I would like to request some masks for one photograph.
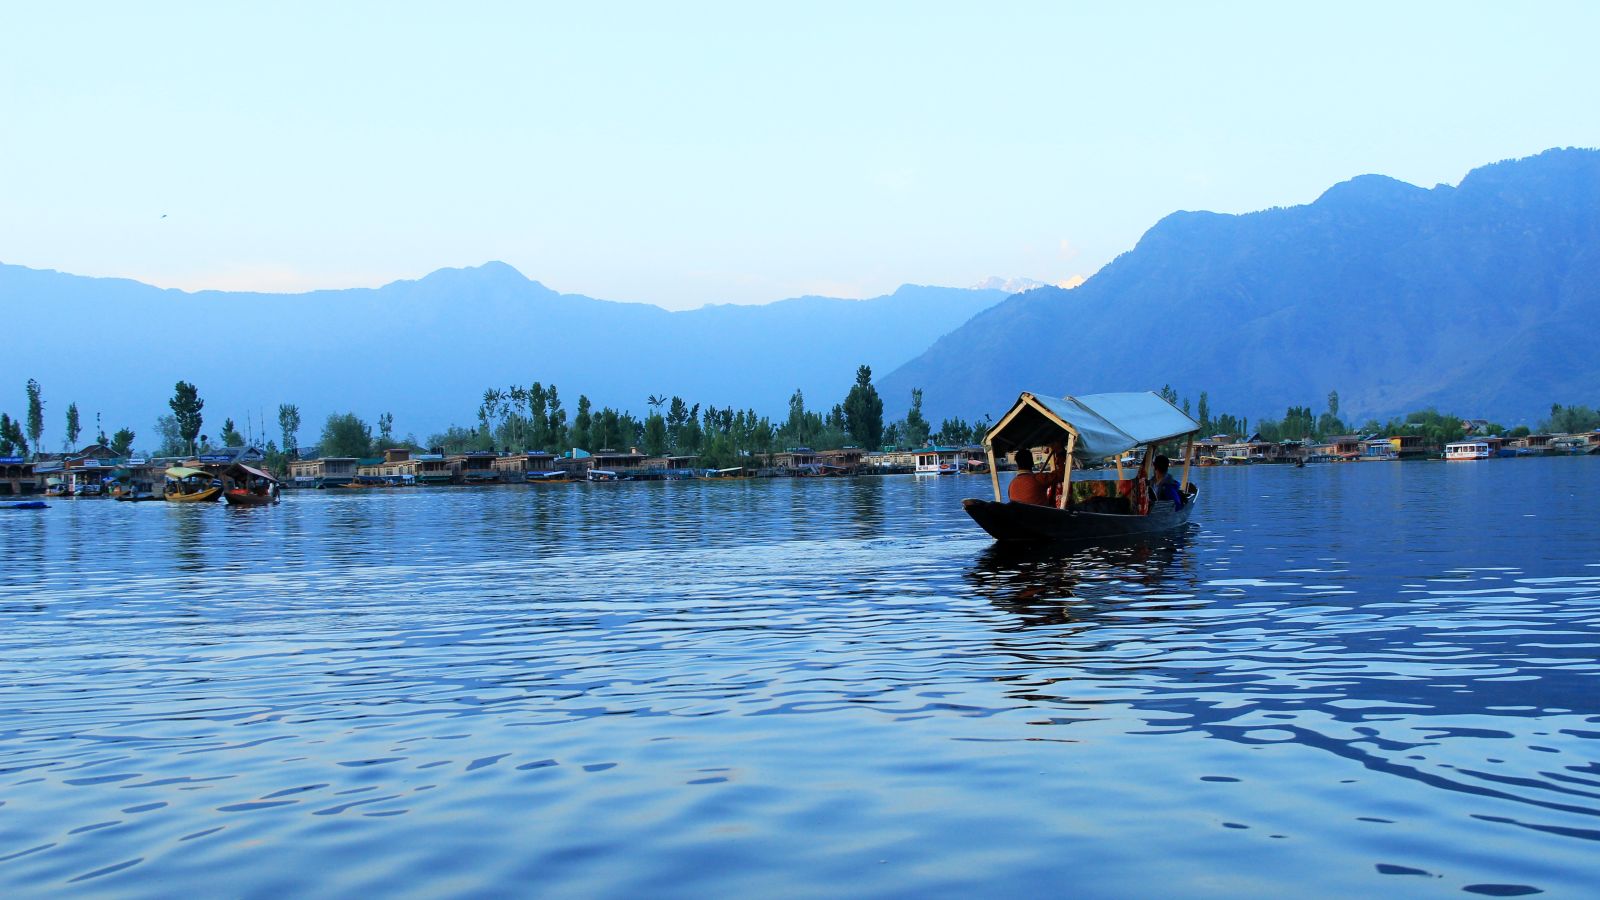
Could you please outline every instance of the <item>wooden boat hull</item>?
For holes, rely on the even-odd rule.
[[[0,509],[7,510],[38,510],[48,508],[48,504],[40,501],[25,501],[23,502],[16,502],[0,503]]]
[[[270,495],[258,494],[243,490],[233,490],[225,493],[224,498],[227,504],[237,506],[267,506],[276,502],[276,498]]]
[[[193,503],[214,502],[223,495],[223,488],[219,486],[213,486],[198,492],[186,494],[167,493],[164,498],[166,502],[183,503]]]
[[[1017,503],[1000,503],[977,499],[963,499],[963,508],[976,523],[998,541],[1035,543],[1103,540],[1165,532],[1188,523],[1197,504],[1192,496],[1181,510],[1173,510],[1170,502],[1153,503],[1151,512],[1144,516],[1093,512]]]

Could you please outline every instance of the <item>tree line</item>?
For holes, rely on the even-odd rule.
[[[486,389],[476,410],[476,426],[453,426],[419,444],[414,435],[395,437],[393,413],[383,412],[376,419],[377,430],[354,412],[331,413],[322,425],[318,450],[324,456],[368,457],[390,446],[450,453],[490,450],[564,452],[572,448],[625,450],[637,447],[650,456],[695,456],[710,467],[790,448],[835,449],[851,445],[866,450],[921,447],[931,443],[958,445],[980,442],[992,422],[945,418],[936,430],[923,415],[923,391],[913,388],[907,415],[887,424],[869,365],[860,365],[845,397],[828,408],[811,408],[798,388],[789,399],[787,415],[775,421],[752,408],[737,410],[653,393],[644,400],[645,416],[607,406],[596,409],[588,397],[580,393],[570,417],[555,383]],[[1429,408],[1381,422],[1370,418],[1356,427],[1341,418],[1338,391],[1331,391],[1324,410],[1315,413],[1310,406],[1289,406],[1282,418],[1257,421],[1256,430],[1264,441],[1321,440],[1348,433],[1383,436],[1418,435],[1436,446],[1460,438],[1465,419]],[[159,443],[148,455],[181,457],[246,444],[234,419],[225,417],[215,439],[204,432],[204,403],[195,384],[180,380],[154,428]],[[46,406],[40,382],[30,378],[25,386],[26,414],[16,418],[0,410],[0,456],[24,456],[44,452]],[[1211,410],[1208,393],[1202,390],[1195,405],[1167,384],[1159,394],[1198,420],[1202,434],[1251,435],[1250,419]],[[269,465],[281,472],[298,453],[302,419],[297,405],[285,403],[278,407],[279,442],[268,437],[263,447]],[[1554,404],[1537,429],[1544,433],[1578,433],[1600,428],[1600,411],[1588,406]],[[95,413],[96,442],[107,446],[114,456],[134,455],[135,431],[124,426],[108,436]],[[84,425],[77,402],[69,402],[64,416],[63,449],[76,450]],[[1527,425],[1508,430],[1491,422],[1483,430],[1516,438],[1531,433]],[[265,437],[266,422],[258,422],[260,437]]]

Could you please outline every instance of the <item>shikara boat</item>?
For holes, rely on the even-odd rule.
[[[1002,542],[1060,542],[1100,540],[1164,532],[1189,522],[1196,506],[1196,489],[1188,482],[1189,447],[1200,425],[1163,398],[1151,392],[1114,393],[1055,398],[1024,392],[1012,407],[984,437],[995,500],[965,499],[962,507],[989,535]],[[1059,445],[1065,446],[1064,472],[1055,507],[1005,501],[996,470],[996,456],[1026,448]],[[1182,439],[1186,442],[1181,488],[1183,503],[1149,498],[1148,478],[1157,445]],[[1116,469],[1087,472],[1075,482],[1072,469],[1101,463],[1113,459]],[[1123,453],[1136,448],[1146,449],[1136,470],[1123,467]]]
[[[167,502],[188,503],[213,502],[222,496],[224,489],[222,484],[215,482],[213,475],[203,470],[181,466],[167,469],[165,473],[166,485],[164,498]]]
[[[264,471],[242,463],[234,463],[223,474],[228,487],[224,494],[224,499],[229,505],[240,506],[265,506],[278,503],[280,494],[279,482],[275,477]]]
[[[24,501],[20,502],[14,502],[0,503],[0,510],[39,510],[48,508],[48,504],[41,501]]]

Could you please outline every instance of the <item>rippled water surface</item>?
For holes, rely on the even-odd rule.
[[[1183,536],[1049,556],[1002,554],[963,515],[958,500],[987,493],[987,479],[961,477],[302,492],[267,510],[82,501],[0,516],[0,894],[453,895],[461,894],[842,895],[1070,894],[1088,896],[1401,893],[1593,895],[1600,872],[1600,466],[1586,458],[1200,470],[1203,509]]]

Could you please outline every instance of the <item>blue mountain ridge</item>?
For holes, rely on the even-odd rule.
[[[1179,211],[1160,220],[1128,251],[1074,290],[1041,288],[1016,295],[976,316],[879,382],[889,417],[903,414],[911,388],[923,387],[927,417],[1000,415],[1023,389],[1058,394],[1159,388],[1168,384],[1191,399],[1206,390],[1212,410],[1259,418],[1281,416],[1290,404],[1324,409],[1329,391],[1338,390],[1344,419],[1380,418],[1426,407],[1510,423],[1536,424],[1554,402],[1596,404],[1600,399],[1600,366],[1593,361],[1593,324],[1600,315],[1600,151],[1558,149],[1473,170],[1458,185],[1425,189],[1382,176],[1364,175],[1334,186],[1311,204],[1238,215]]]
[[[136,431],[140,448],[155,439],[154,425],[179,379],[195,382],[205,400],[205,432],[215,434],[226,417],[265,423],[266,436],[275,436],[278,403],[296,403],[303,415],[302,441],[313,442],[330,412],[354,411],[372,423],[385,410],[395,414],[395,432],[424,438],[450,424],[472,424],[484,389],[538,381],[557,385],[570,417],[582,392],[595,403],[645,413],[648,394],[680,395],[690,402],[756,409],[777,419],[786,413],[789,395],[799,387],[813,409],[841,402],[862,362],[881,374],[906,361],[943,333],[1007,296],[1004,292],[905,285],[885,297],[853,300],[806,296],[759,306],[715,305],[676,313],[645,303],[619,303],[551,290],[504,263],[491,262],[369,288],[282,294],[162,289],[127,279],[93,278],[0,263],[0,306],[22,327],[7,341],[0,381],[0,411],[24,412],[24,381],[38,378],[46,401],[45,447],[55,449],[62,443],[66,404],[77,402],[90,439],[98,411],[107,433],[126,424]]]

